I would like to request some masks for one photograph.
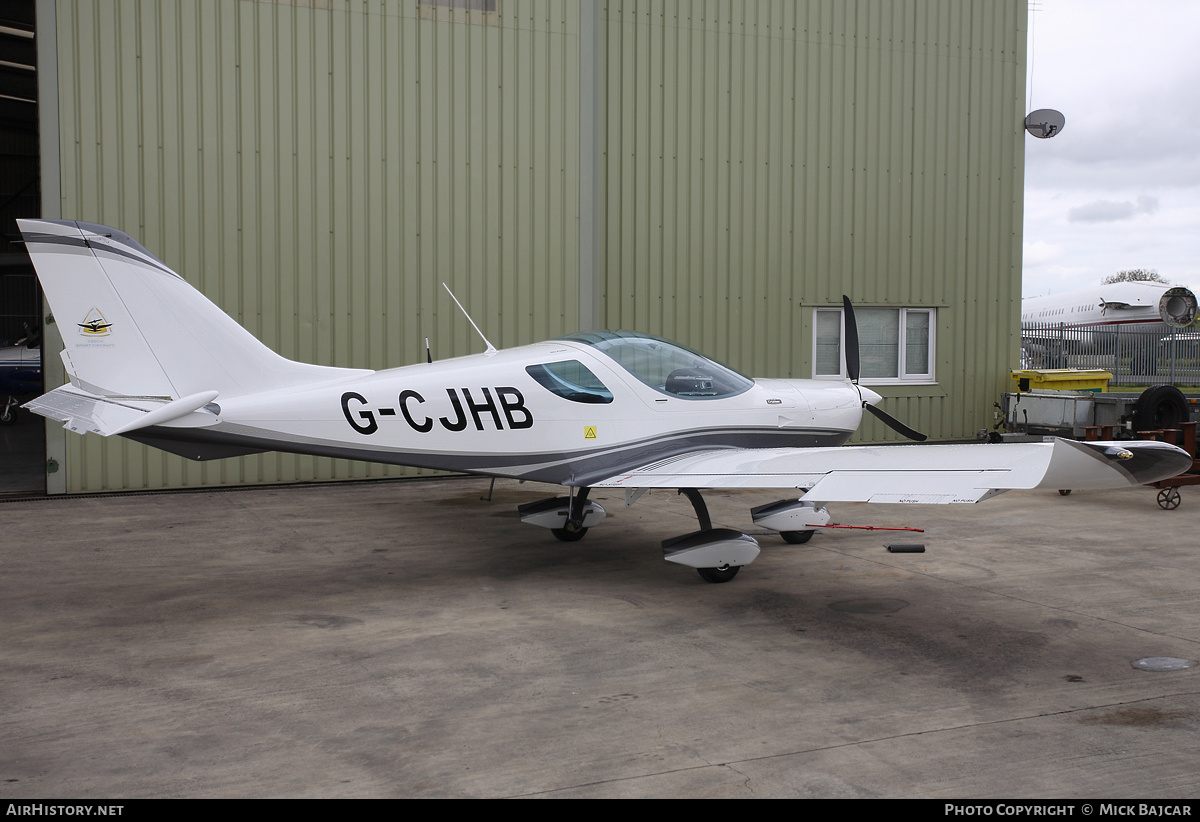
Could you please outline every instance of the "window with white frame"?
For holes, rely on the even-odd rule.
[[[893,308],[855,307],[860,353],[860,381],[864,384],[912,383],[931,383],[935,381],[934,367],[935,347],[935,308]],[[839,308],[817,308],[814,313],[814,378],[845,379],[843,311]]]
[[[500,17],[499,0],[418,0],[418,14],[420,18],[447,22],[470,23],[494,26],[500,25]]]

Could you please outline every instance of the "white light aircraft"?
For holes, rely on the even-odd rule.
[[[790,489],[790,497],[752,510],[756,525],[782,532],[788,542],[804,542],[829,519],[826,502],[974,503],[1009,489],[1123,487],[1168,478],[1190,467],[1191,459],[1183,450],[1158,442],[1086,443],[1057,440],[1045,443],[840,447],[858,427],[864,408],[907,436],[924,439],[876,407],[882,397],[858,384],[858,345],[851,304],[845,299],[847,381],[750,379],[689,349],[649,335],[616,331],[587,332],[501,351],[486,343],[485,353],[379,371],[316,366],[287,360],[274,353],[132,238],[113,228],[76,221],[20,220],[20,228],[65,342],[64,361],[70,381],[25,406],[76,432],[125,437],[199,461],[273,450],[417,466],[562,485],[569,493],[519,507],[523,521],[550,528],[559,539],[572,542],[605,517],[603,508],[587,498],[591,487],[625,488],[628,503],[648,488],[677,488],[693,502],[701,530],[664,542],[665,559],[696,568],[708,582],[726,582],[760,553],[757,541],[740,531],[713,527],[699,489],[750,487]]]

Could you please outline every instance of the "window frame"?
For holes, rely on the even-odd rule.
[[[709,401],[726,399],[743,394],[755,386],[755,380],[729,367],[686,346],[649,334],[620,330],[597,330],[565,335],[556,339],[585,344],[602,354],[616,366],[642,384],[665,396],[686,401]],[[709,370],[708,376],[713,382],[712,388],[719,386],[719,393],[712,394],[670,390],[670,379],[678,370]],[[653,380],[657,373],[662,375],[664,382],[660,384]],[[669,363],[671,367],[665,374],[661,366]],[[701,375],[680,375],[685,380]]]
[[[937,309],[933,307],[902,306],[862,306],[865,308],[898,311],[897,356],[896,377],[860,377],[860,383],[864,385],[921,385],[936,384],[936,327]],[[813,379],[824,380],[842,380],[847,379],[845,353],[845,325],[843,307],[814,307],[812,330],[812,343],[813,347],[812,366]],[[907,367],[907,322],[910,314],[924,314],[928,316],[927,373],[908,372]],[[819,342],[820,315],[837,314],[839,327],[838,351],[839,361],[839,370],[837,374],[828,373],[824,374],[818,373],[818,358],[816,354]]]
[[[567,401],[582,404],[611,404],[614,400],[614,394],[601,379],[583,363],[576,359],[531,364],[525,367],[526,373],[541,387],[550,393]],[[589,378],[593,385],[570,378],[561,372],[575,367]]]
[[[418,16],[422,19],[442,22],[465,23],[490,26],[499,26],[501,22],[500,0],[418,0]]]

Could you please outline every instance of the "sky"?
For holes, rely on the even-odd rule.
[[[1023,296],[1066,292],[1098,284],[1105,277],[1126,269],[1154,269],[1173,284],[1185,285],[1200,295],[1200,3],[1195,0],[1031,0],[1026,110],[1057,109],[1066,117],[1061,133],[1047,140],[1026,136],[1023,277]]]

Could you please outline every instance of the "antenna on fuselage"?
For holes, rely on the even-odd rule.
[[[457,299],[453,293],[444,282],[443,286],[475,330],[484,342],[486,346],[486,353],[491,354],[496,353],[497,349],[490,343],[462,305]]]

